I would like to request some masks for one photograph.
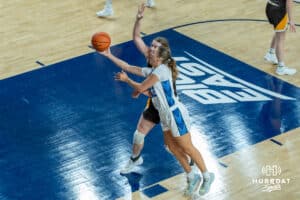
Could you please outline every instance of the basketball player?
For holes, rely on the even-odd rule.
[[[154,126],[160,122],[158,111],[154,107],[150,97],[147,102],[147,106],[141,115],[138,123],[137,128],[133,136],[132,154],[125,167],[121,171],[122,174],[131,173],[135,167],[135,166],[140,165],[143,163],[141,152],[144,146],[144,140],[147,134],[152,130]],[[186,174],[188,186],[190,183],[190,177],[194,177],[192,175],[197,173],[197,169],[194,167],[194,163],[188,157],[189,161],[186,160],[187,158],[181,148],[178,148],[171,134],[165,133],[164,136],[164,141],[166,149],[178,159],[176,160],[185,159],[181,161],[187,174]],[[140,36],[140,22],[143,17],[144,12],[145,8],[145,4],[141,4],[138,9],[133,31],[133,39],[135,43],[138,48],[143,54],[148,61],[149,59],[149,55],[150,49],[144,42]],[[156,48],[161,45],[169,49],[168,41],[164,38],[159,37],[152,41],[151,48]],[[176,84],[174,79],[173,84],[175,95],[177,97],[176,90]],[[140,94],[136,93],[133,95],[136,97]],[[189,190],[185,189],[186,193]],[[149,68],[151,66],[148,64]]]
[[[112,0],[106,0],[106,2],[104,8],[96,13],[97,16],[100,17],[105,17],[112,16],[114,13],[112,4]],[[150,8],[154,7],[155,5],[155,4],[154,0],[147,0],[146,2],[146,6]]]
[[[158,111],[154,107],[151,98],[149,98],[145,109],[140,117],[137,127],[133,137],[133,141],[132,154],[130,158],[125,167],[121,171],[123,174],[131,172],[135,166],[142,164],[142,160],[141,153],[144,145],[144,139],[147,134],[152,130],[154,126],[160,122]],[[177,146],[172,137],[171,134],[165,133],[164,136],[164,141],[166,149],[171,153],[179,160],[185,158],[185,160],[181,161],[182,165],[183,165],[186,172],[187,182],[188,183],[185,192],[188,193],[188,189],[192,175],[197,173],[197,170],[195,166],[193,161],[188,157],[188,161],[186,161],[186,156],[184,156],[183,150]],[[141,4],[138,9],[133,31],[133,39],[135,43],[138,48],[143,54],[148,61],[149,59],[149,52],[150,48],[146,45],[140,36],[140,28],[141,24],[140,22],[144,15],[145,5]],[[152,41],[151,47],[156,48],[161,45],[169,49],[168,41],[163,38],[159,37]],[[177,97],[176,90],[176,84],[174,79],[173,84],[175,95]],[[139,135],[143,140],[141,141],[136,141]],[[186,165],[189,163],[190,166]],[[148,63],[149,68],[150,67]]]
[[[296,69],[290,68],[284,65],[284,44],[286,32],[289,22],[290,26],[290,30],[293,32],[296,32],[296,29],[293,18],[292,9],[293,4],[292,0],[268,0],[266,7],[266,14],[270,23],[274,26],[274,34],[271,42],[271,46],[269,50],[265,56],[265,60],[273,64],[277,64],[276,74],[281,75],[292,75],[296,73]]]
[[[139,157],[144,145],[144,138],[153,128],[157,124],[161,121],[159,117],[158,112],[154,107],[150,97],[147,102],[147,105],[141,116],[134,135],[133,145],[131,158],[128,163],[122,171],[122,173],[128,172],[136,165],[141,163],[135,162],[135,157]],[[143,17],[145,6],[143,3],[139,7],[134,26],[133,33],[133,38],[134,42],[138,48],[144,55],[147,61],[149,60],[149,48],[144,42],[140,36],[140,22]],[[152,41],[151,47],[156,48],[161,45],[169,49],[168,41],[163,38],[159,37]],[[174,149],[174,145],[172,145],[172,140],[165,135],[165,142],[167,149],[172,152],[180,150],[179,148]],[[138,135],[143,138],[141,142],[136,141],[135,137]],[[175,96],[176,94],[176,84],[174,79],[173,83],[175,90]],[[134,94],[138,96],[138,93]],[[148,64],[149,68],[151,66]]]
[[[177,146],[182,149],[185,154],[175,156],[184,168],[185,166],[184,160],[187,160],[186,154],[193,160],[202,173],[203,177],[203,184],[201,185],[201,177],[198,173],[191,178],[191,183],[186,194],[191,195],[199,189],[199,194],[202,195],[207,194],[214,179],[214,174],[208,171],[200,153],[194,146],[191,140],[191,136],[189,132],[190,125],[188,113],[184,106],[177,98],[174,93],[173,80],[175,81],[178,73],[175,60],[172,58],[170,49],[160,45],[157,48],[152,45],[150,49],[149,63],[151,64],[152,68],[147,67],[143,68],[130,65],[124,61],[114,56],[109,49],[100,53],[108,58],[117,65],[122,68],[132,72],[137,75],[147,77],[142,83],[136,82],[129,78],[125,72],[123,71],[116,74],[115,79],[127,83],[136,90],[141,93],[150,91],[149,92],[152,97],[153,106],[158,110],[162,128],[165,134],[170,135],[174,140]],[[184,156],[181,159],[180,156]]]

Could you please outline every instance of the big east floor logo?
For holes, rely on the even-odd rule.
[[[180,72],[179,76],[177,80],[177,90],[179,90],[184,94],[202,104],[220,104],[229,103],[263,101],[269,101],[275,98],[286,100],[295,100],[295,98],[283,95],[277,92],[263,88],[248,82],[237,77],[227,73],[221,70],[216,67],[211,65],[192,54],[185,51],[183,56],[174,57],[177,63],[177,66]]]

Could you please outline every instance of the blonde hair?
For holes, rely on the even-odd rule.
[[[178,74],[178,70],[176,65],[176,61],[172,58],[171,53],[171,52],[170,48],[164,47],[163,45],[158,48],[158,58],[159,56],[162,60],[162,63],[167,65],[171,70],[172,74],[172,78],[174,82],[177,78]]]
[[[167,39],[163,37],[157,37],[153,40],[159,42],[163,47],[170,48],[169,43]]]

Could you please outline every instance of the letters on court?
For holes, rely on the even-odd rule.
[[[243,102],[266,101],[270,101],[274,98],[279,98],[285,100],[295,100],[295,98],[286,96],[272,91],[258,86],[246,81],[239,78],[219,69],[215,66],[213,66],[193,55],[188,52],[183,52],[184,56],[173,57],[177,61],[177,66],[180,72],[177,82],[177,90],[181,91],[184,94],[202,104],[211,104],[234,103]]]

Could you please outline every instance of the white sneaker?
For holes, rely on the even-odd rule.
[[[215,177],[214,173],[209,172],[209,178],[207,179],[203,178],[203,182],[200,188],[199,193],[202,196],[209,192],[211,185],[213,182]]]
[[[300,3],[300,0],[294,0],[294,2],[299,3]]]
[[[272,63],[273,64],[278,64],[278,60],[275,53],[272,53],[268,52],[264,57],[264,59],[268,62]]]
[[[112,16],[114,13],[112,8],[104,7],[104,9],[97,12],[96,15],[99,17],[105,17]]]
[[[147,7],[152,8],[156,5],[155,4],[154,0],[147,0],[146,5]]]
[[[287,67],[285,66],[278,66],[276,70],[276,73],[279,75],[294,75],[297,71],[296,69]]]
[[[134,167],[135,167],[142,164],[143,163],[143,159],[141,155],[138,160],[134,161],[131,160],[133,159],[129,159],[128,163],[126,165],[120,172],[122,174],[127,174],[133,171]]]
[[[195,174],[192,180],[187,179],[187,187],[184,192],[184,196],[192,196],[194,192],[195,194],[196,190],[197,192],[201,184],[201,180],[202,180],[200,175],[199,174]]]

